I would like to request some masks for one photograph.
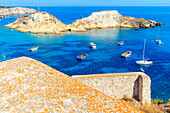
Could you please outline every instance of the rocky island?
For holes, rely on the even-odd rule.
[[[150,20],[146,20],[143,18],[136,18],[132,17],[124,16],[118,13],[118,11],[114,10],[110,10],[108,11],[104,11],[96,12],[92,13],[89,17],[81,19],[76,20],[76,21],[69,25],[67,25],[63,23],[55,17],[50,14],[46,12],[37,12],[33,14],[25,16],[20,17],[14,22],[5,26],[5,27],[9,27],[13,29],[15,29],[22,32],[41,33],[45,33],[60,34],[64,32],[70,31],[75,32],[82,32],[87,31],[91,29],[95,29],[114,28],[149,28],[162,25],[163,24]]]
[[[13,15],[25,14],[29,14],[37,12],[35,11],[37,10],[28,8],[14,7],[16,8],[2,7],[1,5],[0,10],[0,18],[2,18]]]

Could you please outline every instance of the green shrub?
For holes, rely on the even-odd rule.
[[[1,6],[0,7],[1,8],[9,8],[11,7]]]
[[[163,104],[164,100],[163,102],[163,99],[152,99],[152,104],[159,105],[159,104]]]
[[[168,101],[169,103],[170,101],[170,97]]]

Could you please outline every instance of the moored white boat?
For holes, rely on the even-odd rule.
[[[153,64],[153,62],[149,60],[139,60],[141,61],[137,61],[135,62],[139,65],[148,65]]]
[[[89,47],[93,49],[93,50],[96,49],[97,49],[96,44],[95,45],[92,41],[90,44],[89,42]]]
[[[95,50],[93,49],[97,49],[96,46],[97,45],[92,45],[92,49]]]
[[[161,29],[159,29],[157,34],[156,41],[157,44],[164,44],[160,41],[162,40],[158,40],[159,34],[159,30]]]
[[[121,57],[127,58],[131,56],[132,52],[133,51],[128,51],[128,52],[121,54]]]
[[[159,44],[164,44],[160,41],[162,40],[156,40],[156,43]]]
[[[28,50],[33,51],[34,51],[38,49],[38,45],[37,47],[34,47]]]
[[[145,46],[146,40],[145,38],[144,43],[143,56],[143,60],[136,61],[137,64],[140,65],[150,65],[154,63],[150,60],[146,60],[144,59],[145,53]]]
[[[118,45],[123,45],[124,43],[124,41],[120,41],[119,43],[118,41]]]

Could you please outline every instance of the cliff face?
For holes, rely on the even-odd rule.
[[[39,12],[32,14],[28,16],[24,16],[17,19],[14,23],[7,25],[6,26],[6,27],[10,27],[23,32],[42,33],[50,33],[59,34],[62,32],[71,31],[82,32],[86,31],[90,29],[94,29],[111,28],[115,27],[132,28],[148,28],[157,26],[162,24],[160,24],[154,21],[148,20],[146,20],[142,18],[138,18],[123,16],[120,14],[115,10],[110,10],[112,11],[107,11],[95,12],[87,18],[79,19],[74,22],[70,25],[66,25],[64,24],[59,20],[53,16],[45,12]]]
[[[77,27],[82,27],[86,29],[102,28],[115,27],[119,27],[120,25],[120,19],[121,15],[116,11],[100,11],[102,12],[97,12],[91,13],[93,14],[89,16],[89,17],[81,19],[82,20],[76,20],[72,25],[72,26]]]
[[[59,20],[53,16],[45,12],[38,12],[33,14],[26,16],[28,15],[24,16],[23,16],[19,18],[13,23],[7,25],[7,27],[10,27],[19,31],[23,32],[40,33],[55,33],[57,34],[61,32],[61,31],[66,25],[64,24]]]
[[[132,17],[124,16],[120,14],[115,10],[110,10],[112,11],[107,11],[95,12],[91,15],[89,17],[78,20],[77,20],[71,25],[73,26],[77,26],[75,27],[81,26],[82,28],[89,29],[107,28],[117,27],[130,28],[134,28],[147,27],[145,28],[149,27],[153,27],[155,26],[154,23],[153,24],[150,20],[146,20],[143,18],[136,18]]]
[[[0,18],[1,18],[12,15],[26,14],[32,13],[35,13],[37,11],[34,9],[26,8],[16,7],[14,8],[0,8]]]

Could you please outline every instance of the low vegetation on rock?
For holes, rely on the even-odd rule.
[[[130,105],[146,113],[170,113],[170,99],[166,102],[163,101],[163,99],[152,99],[151,104],[145,103],[146,104],[142,104],[138,102],[134,99],[129,98],[125,97],[121,99],[121,100]]]
[[[0,8],[11,8],[8,6],[0,6]]]

